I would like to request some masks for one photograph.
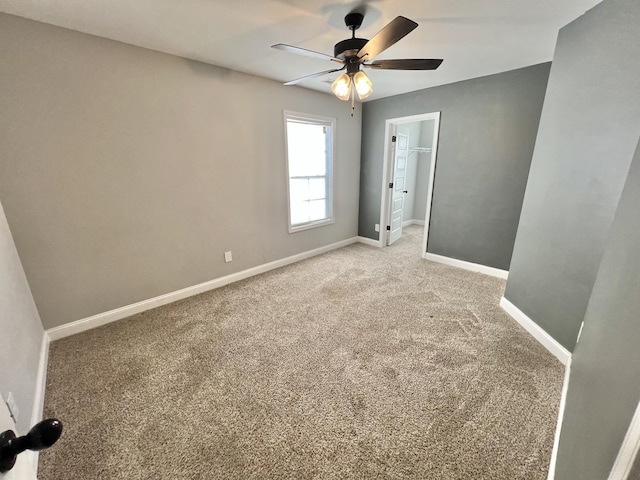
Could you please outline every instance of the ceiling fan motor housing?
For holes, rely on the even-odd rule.
[[[343,59],[356,56],[358,52],[368,41],[368,39],[355,38],[351,38],[338,42],[334,47],[334,57],[338,58]]]

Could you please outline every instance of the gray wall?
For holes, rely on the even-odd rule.
[[[640,204],[640,145],[632,164],[612,226],[585,315],[583,332],[573,354],[566,405],[558,452],[555,480],[592,479],[607,479],[640,398],[640,383],[637,378],[640,367],[640,349],[637,344],[640,337],[640,219],[638,212]]]
[[[1,204],[0,206],[0,392],[6,402],[9,393],[12,392],[19,409],[17,428],[22,435],[29,430],[34,406],[34,400],[41,347],[44,331],[23,269]]]
[[[385,119],[441,111],[441,119],[429,244],[428,250],[433,253],[508,270],[546,87],[550,65],[546,63],[504,73],[437,87],[365,103],[363,107],[362,154],[360,191],[359,235],[378,240],[373,224],[380,222],[380,209]]]
[[[0,14],[0,197],[45,328],[50,328],[355,236],[357,232],[360,144],[361,110],[352,119],[349,105],[330,96],[124,44],[7,15]],[[283,109],[337,118],[334,170],[335,224],[289,235],[287,219]],[[224,264],[223,251],[233,250],[233,263]]]
[[[552,67],[513,255],[505,297],[569,350],[573,349],[589,298],[613,217],[633,155],[640,127],[640,5],[637,0],[607,0],[560,31]]]

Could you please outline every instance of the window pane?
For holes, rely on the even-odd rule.
[[[326,159],[322,156],[314,159],[312,154],[296,156],[290,156],[289,171],[290,177],[324,176],[326,173]]]
[[[325,199],[326,195],[325,185],[326,183],[324,178],[310,178],[308,184],[308,199]]]
[[[290,201],[293,203],[297,203],[303,201],[309,200],[309,182],[306,178],[304,179],[290,179]]]
[[[309,221],[309,202],[305,201],[300,202],[291,202],[291,225],[298,225]]]
[[[313,200],[309,202],[309,221],[321,220],[327,217],[326,212],[326,204],[325,200]]]
[[[313,176],[326,174],[326,144],[325,131],[326,127],[323,125],[303,124],[289,121],[287,129],[289,165],[289,172],[290,176]]]

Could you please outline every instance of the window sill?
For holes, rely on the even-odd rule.
[[[294,226],[289,226],[289,233],[297,233],[297,232],[311,229],[328,225],[336,223],[334,219],[327,219],[323,220],[316,221]]]

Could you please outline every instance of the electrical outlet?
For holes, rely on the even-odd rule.
[[[14,421],[15,422],[17,422],[19,413],[19,410],[12,393],[11,391],[8,395],[6,403],[10,414]]]
[[[226,251],[228,252],[224,252],[224,254],[225,262],[228,263],[232,261],[232,252],[230,251]]]
[[[379,224],[375,224],[375,228],[374,226],[376,232],[379,232],[380,230],[380,226]]]

